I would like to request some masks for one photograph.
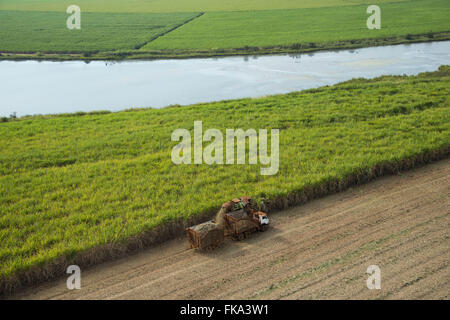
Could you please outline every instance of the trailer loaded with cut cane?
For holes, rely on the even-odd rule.
[[[235,240],[242,240],[248,237],[253,233],[259,231],[264,231],[268,228],[269,220],[266,213],[257,210],[257,207],[250,197],[243,197],[239,199],[234,199],[223,204],[221,209],[216,216],[216,220],[212,220],[201,224],[186,228],[186,232],[188,240],[192,248],[204,250],[211,250],[221,245],[226,237],[228,236]]]
[[[210,250],[215,248],[219,246],[223,243],[224,239],[224,228],[212,220],[186,229],[187,236],[192,248],[197,248],[205,250]]]

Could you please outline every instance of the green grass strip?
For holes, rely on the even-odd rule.
[[[332,192],[344,189],[349,185],[366,181],[376,176],[447,156],[450,148],[450,67],[441,67],[439,72],[422,74],[418,76],[387,76],[371,80],[357,79],[329,87],[255,99],[245,99],[161,109],[146,109],[127,112],[79,114],[31,117],[0,123],[0,285],[0,292],[63,273],[67,263],[92,264],[165,239],[179,233],[184,225],[203,219],[215,212],[224,201],[244,194],[265,199],[271,209],[281,208]],[[170,154],[175,143],[170,141],[172,131],[178,128],[192,129],[195,120],[203,120],[203,129],[216,128],[224,132],[228,128],[280,129],[280,170],[276,176],[260,176],[260,165],[173,165]]]

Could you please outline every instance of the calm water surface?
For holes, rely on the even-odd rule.
[[[358,77],[371,78],[386,74],[395,75],[407,74],[411,75],[426,71],[433,71],[443,64],[450,64],[450,41],[378,47],[360,49],[312,53],[308,54],[175,60],[111,62],[99,61],[87,63],[79,61],[57,62],[24,61],[20,62],[4,61],[0,62],[0,116],[7,116],[15,111],[18,116],[37,114],[49,114],[82,111],[105,110],[116,111],[129,108],[144,107],[162,107],[174,104],[188,104],[246,97],[255,97],[328,85]]]

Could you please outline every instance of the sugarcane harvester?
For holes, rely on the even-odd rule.
[[[230,237],[234,240],[242,240],[248,237],[255,232],[264,231],[268,228],[269,220],[266,213],[258,210],[256,205],[250,197],[242,197],[234,199],[223,204],[215,219],[201,224],[186,228],[186,232],[191,248],[206,250],[211,250],[221,245],[226,237]]]

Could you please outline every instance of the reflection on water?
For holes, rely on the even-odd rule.
[[[441,64],[450,64],[450,41],[433,43],[413,44],[335,51],[326,51],[314,53],[198,59],[118,62],[102,61],[82,62],[78,61],[60,62],[48,62],[26,61],[20,62],[4,61],[0,62],[0,116],[7,116],[13,112],[20,116],[28,114],[41,114],[99,110],[109,110],[113,111],[138,107],[161,107],[173,104],[187,104],[247,97],[255,97],[329,85],[354,78],[371,78],[386,74],[416,74],[420,72],[436,70]]]

